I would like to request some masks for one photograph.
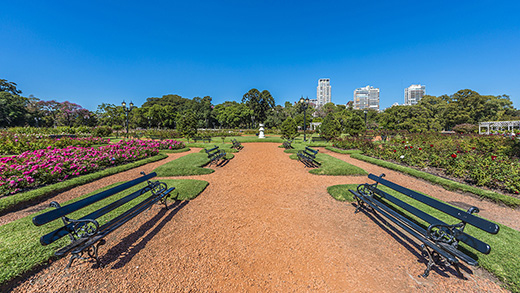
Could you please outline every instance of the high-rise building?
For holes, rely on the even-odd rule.
[[[317,106],[318,108],[322,106],[327,103],[331,102],[331,93],[330,78],[321,78],[323,79],[319,79],[317,90]]]
[[[359,88],[354,91],[354,98],[353,109],[368,109],[379,110],[379,95],[380,91],[379,88],[375,88],[371,86],[367,86],[365,87]]]
[[[404,101],[404,105],[414,105],[418,103],[422,98],[425,94],[425,86],[423,85],[413,85],[412,83],[412,85],[405,89]]]

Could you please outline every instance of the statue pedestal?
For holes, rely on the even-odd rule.
[[[265,138],[264,133],[264,124],[259,124],[260,128],[259,129],[259,133],[258,138]]]

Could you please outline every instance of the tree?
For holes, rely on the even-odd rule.
[[[181,116],[177,122],[177,128],[179,132],[180,133],[189,140],[189,139],[194,137],[196,135],[197,131],[197,121],[194,113],[190,111],[185,111]]]
[[[27,98],[17,95],[7,91],[0,91],[0,127],[4,127],[21,126],[25,124],[28,113],[26,106],[28,101]]]
[[[243,95],[242,102],[248,106],[252,110],[253,114],[258,122],[262,123],[266,121],[268,111],[275,106],[275,102],[269,91],[265,90],[261,92],[257,89],[253,88]]]
[[[8,81],[4,79],[0,79],[0,92],[7,92],[12,94],[13,95],[18,95],[22,93],[22,91],[17,89],[17,84],[13,82],[8,82]]]
[[[287,139],[293,139],[298,136],[298,127],[295,121],[290,117],[289,117],[281,124],[281,128],[282,138]]]
[[[326,139],[333,139],[331,138],[339,137],[341,132],[341,126],[337,119],[334,117],[333,113],[329,113],[324,119],[321,125],[320,130],[320,136],[325,138]]]
[[[362,119],[359,115],[351,114],[345,117],[346,118],[344,122],[345,123],[343,128],[344,132],[352,136],[358,136],[358,135],[366,130],[366,127],[363,118]]]

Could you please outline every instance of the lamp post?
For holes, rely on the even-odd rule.
[[[364,114],[365,126],[367,129],[367,110],[364,110]]]
[[[132,109],[134,106],[134,105],[131,101],[128,108],[126,105],[126,102],[124,101],[123,100],[122,105],[123,109],[126,115],[126,135],[128,139],[129,133],[129,114]]]
[[[251,116],[252,122],[251,128],[254,129],[254,124],[255,116],[253,116],[255,115]]]
[[[303,96],[302,96],[299,102],[302,104],[304,111],[304,143],[306,140],[306,111],[309,105],[309,98],[304,99]]]

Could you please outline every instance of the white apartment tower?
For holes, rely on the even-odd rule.
[[[425,94],[425,86],[423,85],[413,85],[412,83],[412,85],[405,89],[404,104],[405,105],[414,105],[418,103],[422,98]]]
[[[375,88],[371,86],[367,86],[365,87],[359,88],[354,91],[354,98],[353,109],[368,109],[379,110],[379,98],[380,90],[379,88]]]
[[[317,106],[318,108],[322,106],[327,103],[331,102],[331,93],[330,78],[321,78],[318,83],[317,92]]]

